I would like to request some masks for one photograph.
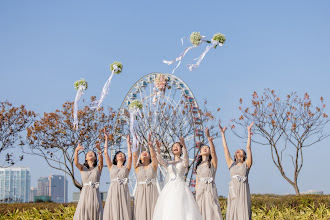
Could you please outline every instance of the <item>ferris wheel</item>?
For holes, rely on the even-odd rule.
[[[118,116],[115,126],[115,135],[117,139],[111,146],[111,154],[118,150],[122,150],[126,147],[120,144],[125,137],[129,132],[130,124],[129,104],[138,99],[143,105],[140,116],[138,119],[138,136],[141,149],[147,149],[147,138],[149,133],[152,132],[153,138],[157,138],[162,144],[161,150],[163,158],[172,159],[171,148],[172,144],[178,141],[182,135],[185,139],[189,157],[189,166],[186,175],[186,182],[190,187],[194,187],[197,181],[194,179],[195,173],[194,168],[199,151],[200,145],[204,140],[203,126],[199,106],[192,92],[186,84],[179,78],[171,74],[155,73],[151,73],[140,78],[130,89],[124,99],[119,110]],[[159,165],[158,182],[161,189],[163,185],[166,170]],[[130,174],[130,180],[129,184],[131,193],[134,193],[136,186],[136,175],[134,171]]]

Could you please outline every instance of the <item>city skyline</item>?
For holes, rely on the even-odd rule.
[[[28,167],[9,167],[7,168],[0,168],[0,201],[7,202],[5,201],[12,202],[29,202],[30,200],[30,182],[31,178],[30,173],[30,168]]]
[[[10,166],[12,167],[0,168],[0,202],[30,202],[35,201],[35,196],[43,197],[44,196],[49,196],[52,202],[61,203],[68,202],[68,182],[64,175],[50,175],[47,177],[39,177],[37,187],[31,186],[31,181],[30,168],[26,167]]]

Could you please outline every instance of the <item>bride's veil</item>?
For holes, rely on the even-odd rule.
[[[158,169],[159,171],[157,177],[157,187],[159,192],[160,192],[169,180],[169,177],[167,169],[159,164],[158,165]]]

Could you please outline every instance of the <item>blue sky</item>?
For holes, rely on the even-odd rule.
[[[325,99],[325,104],[329,105],[330,93],[329,81],[330,63],[330,1],[324,1],[209,1],[205,3],[198,1],[169,1],[135,1],[130,3],[122,1],[0,1],[0,100],[7,100],[17,105],[23,104],[39,113],[52,111],[68,100],[73,101],[75,96],[73,82],[82,77],[88,81],[89,88],[83,97],[99,96],[100,91],[109,74],[108,65],[117,59],[124,64],[124,72],[113,79],[109,95],[104,104],[118,108],[127,91],[140,77],[151,72],[171,72],[174,66],[168,66],[162,63],[163,59],[172,59],[182,51],[180,37],[189,36],[192,31],[199,31],[210,38],[217,32],[225,33],[227,40],[224,46],[208,53],[197,71],[189,72],[185,65],[202,52],[202,47],[194,50],[188,55],[176,74],[188,84],[200,103],[207,98],[210,107],[215,109],[221,107],[220,117],[223,122],[227,122],[238,115],[239,98],[250,99],[253,91],[262,92],[264,88],[272,88],[282,96],[295,90],[302,95],[307,91],[316,102],[322,95]],[[269,148],[253,144],[254,165],[250,173],[250,187],[252,193],[294,193],[293,188],[282,178],[271,161]],[[299,179],[301,191],[312,189],[330,193],[330,178],[328,161],[330,138],[305,150],[305,164]],[[227,196],[229,173],[224,160],[222,147],[217,139],[216,144],[220,162],[216,180],[219,194]],[[31,166],[32,185],[36,186],[38,177],[59,173],[50,169],[42,161],[35,162],[34,158],[29,157],[17,165]],[[237,148],[245,147],[244,142],[228,132],[228,143],[232,152]],[[110,177],[105,169],[101,180],[105,183]],[[74,188],[71,184],[69,188],[71,198]],[[107,190],[107,185],[103,184],[100,190]],[[40,169],[40,164],[44,164],[44,168]]]

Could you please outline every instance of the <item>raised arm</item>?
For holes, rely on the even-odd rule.
[[[95,147],[97,150],[98,158],[99,162],[98,167],[99,171],[101,172],[103,168],[103,158],[101,148],[100,149],[100,145],[98,142],[95,146]]]
[[[213,139],[210,135],[209,130],[209,128],[206,128],[205,131],[206,136],[208,139],[210,147],[210,151],[212,159],[212,161],[211,161],[214,168],[217,169],[217,166],[218,160],[215,148],[213,141]]]
[[[109,170],[110,172],[112,165],[112,163],[108,153],[108,133],[107,135],[106,130],[104,127],[104,134],[105,138],[104,149],[105,160]]]
[[[140,151],[136,150],[137,151],[133,152],[133,165],[135,169],[135,172],[137,172],[137,168],[140,167],[138,165],[139,153],[138,152]],[[128,134],[127,139],[128,137],[128,142],[130,142],[130,137]]]
[[[148,143],[150,152],[150,156],[152,161],[152,165],[155,170],[157,171],[158,162],[157,159],[157,155],[155,150],[153,146],[153,143],[151,139],[152,135],[152,133],[150,133],[148,139]]]
[[[81,171],[83,171],[83,165],[79,163],[78,153],[79,151],[84,149],[80,143],[78,143],[78,145],[76,149],[75,148],[74,162],[77,168]]]
[[[251,143],[251,138],[252,134],[251,129],[254,123],[253,121],[248,127],[247,125],[248,132],[247,147],[247,155],[246,164],[250,169],[251,167],[253,162],[252,158]]]
[[[131,136],[127,135],[127,150],[128,148],[127,155],[128,153],[127,157],[128,155],[127,163],[127,167],[130,172],[132,165],[132,157],[131,148],[130,137]]]
[[[222,136],[222,142],[224,150],[225,158],[229,169],[233,162],[233,159],[231,158],[229,150],[227,144],[225,136],[225,132],[227,128],[226,127],[222,128],[220,124],[219,122],[219,126]]]
[[[159,139],[156,139],[157,153],[157,159],[158,163],[165,167],[166,169],[168,164],[167,160],[163,159],[161,155],[160,145],[161,147],[161,145],[159,141],[157,140]]]
[[[187,150],[184,139],[185,138],[181,137],[179,138],[181,145],[182,143],[183,149],[182,147],[183,157],[183,165],[187,168],[189,165],[189,159]]]

